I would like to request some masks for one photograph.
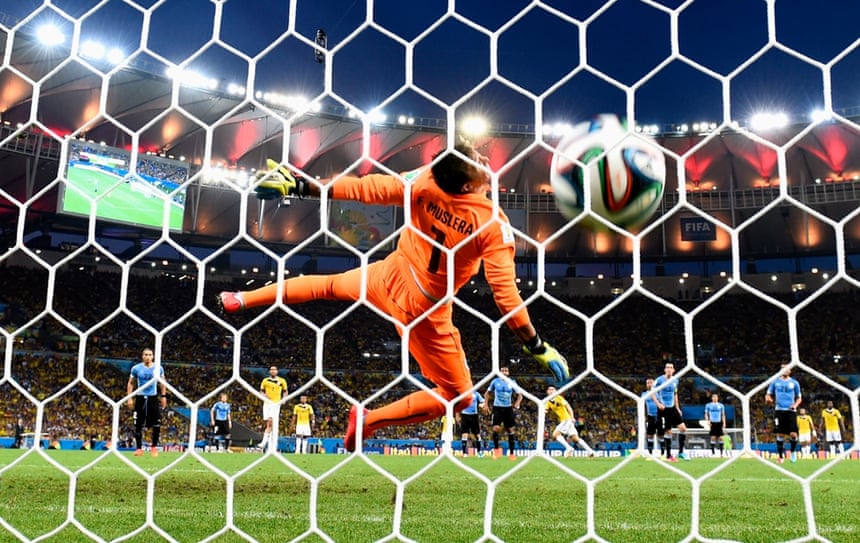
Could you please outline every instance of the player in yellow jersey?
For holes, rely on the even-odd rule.
[[[303,454],[307,453],[308,442],[309,442],[315,422],[315,416],[313,408],[308,402],[308,395],[301,395],[299,403],[293,408],[293,415],[292,424],[296,438],[295,454]]]
[[[822,421],[823,431],[830,455],[833,456],[840,454],[844,451],[842,440],[842,433],[845,431],[843,418],[839,410],[834,407],[833,401],[827,400],[827,406],[822,412]]]
[[[590,456],[594,456],[594,451],[579,435],[575,425],[574,414],[571,406],[564,397],[560,395],[556,395],[557,389],[553,386],[548,386],[547,391],[546,411],[550,411],[557,417],[558,423],[552,433],[552,438],[561,444],[565,448],[564,457],[570,457],[576,449],[569,444],[568,439],[586,451]]]
[[[269,376],[263,379],[260,386],[260,390],[265,397],[263,408],[263,418],[266,426],[265,427],[263,439],[258,446],[265,452],[267,448],[277,450],[277,426],[280,409],[280,404],[281,400],[288,389],[286,381],[278,375],[278,368],[272,365],[269,369]]]
[[[805,408],[799,408],[797,417],[798,435],[798,441],[801,448],[801,452],[804,458],[811,458],[811,445],[817,436],[813,419],[807,412]]]
[[[481,268],[506,325],[523,343],[524,352],[550,371],[557,382],[567,382],[570,373],[565,358],[538,336],[519,291],[515,265],[516,238],[507,216],[487,195],[492,189],[489,159],[464,141],[451,150],[443,149],[431,163],[401,175],[372,174],[359,177],[342,174],[329,181],[314,183],[294,174],[271,159],[267,161],[267,170],[255,190],[260,199],[318,196],[324,191],[327,198],[406,208],[408,228],[401,230],[396,249],[383,259],[339,274],[297,276],[251,291],[219,293],[218,304],[228,313],[277,303],[294,304],[314,300],[364,301],[392,318],[398,332],[408,338],[408,348],[424,375],[436,388],[416,391],[401,399],[364,413],[354,404],[350,410],[344,444],[348,452],[356,449],[358,427],[364,439],[385,426],[412,424],[439,418],[446,412],[445,402],[454,402],[455,413],[469,405],[473,383],[458,329],[452,324],[453,297]]]
[[[453,437],[457,429],[457,422],[456,418],[449,418],[444,414],[440,419],[440,429],[439,440],[436,445],[437,452],[442,453],[452,452],[453,441]]]

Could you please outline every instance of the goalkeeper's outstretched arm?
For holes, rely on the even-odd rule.
[[[524,353],[532,357],[552,373],[558,386],[565,384],[570,378],[568,365],[565,357],[554,348],[542,340],[538,334],[525,307],[516,284],[513,237],[509,224],[506,220],[499,223],[499,230],[489,229],[490,235],[498,235],[497,249],[483,255],[484,276],[491,287],[496,304],[502,314],[513,313],[506,322],[515,335],[522,341]]]
[[[329,198],[358,201],[370,204],[404,206],[404,181],[397,176],[382,174],[371,174],[358,177],[347,174],[340,174],[324,179],[311,180],[272,159],[267,159],[267,169],[259,171],[256,175],[256,184],[254,188],[257,198],[265,200],[291,198],[320,197],[323,188],[337,178],[338,183],[328,191]]]

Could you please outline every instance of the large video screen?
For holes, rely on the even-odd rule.
[[[182,184],[187,180],[189,171],[187,163],[149,155],[139,155],[135,174],[129,172],[130,153],[125,150],[83,141],[71,140],[66,174],[69,186],[64,186],[58,205],[58,212],[89,216],[91,201],[96,201],[96,218],[159,229],[163,226],[165,204],[168,208],[169,230],[182,231],[186,192]]]

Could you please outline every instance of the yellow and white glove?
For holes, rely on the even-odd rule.
[[[552,374],[559,386],[567,383],[570,378],[568,365],[564,356],[560,354],[557,350],[539,338],[535,338],[535,341],[529,342],[531,345],[523,345],[523,351],[531,356],[549,370]]]
[[[309,184],[300,176],[295,176],[289,169],[270,158],[266,160],[267,171],[258,171],[255,178],[259,181],[255,187],[255,192],[258,199],[267,200],[291,196],[295,196],[299,198],[309,195]]]

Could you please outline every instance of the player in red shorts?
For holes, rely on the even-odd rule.
[[[322,299],[355,301],[360,298],[362,275],[367,272],[366,300],[404,325],[413,325],[408,331],[408,349],[418,363],[423,375],[436,385],[435,393],[449,401],[459,397],[454,412],[464,409],[471,399],[472,381],[458,329],[452,323],[452,298],[482,267],[502,315],[510,315],[506,323],[524,344],[524,351],[550,370],[559,385],[570,379],[566,359],[538,336],[518,291],[515,274],[515,238],[507,216],[486,195],[491,190],[487,159],[467,143],[460,143],[453,152],[440,153],[432,164],[398,176],[375,174],[360,177],[342,176],[328,188],[329,198],[383,205],[403,205],[409,197],[411,228],[403,229],[396,249],[383,260],[339,274],[301,276],[283,280],[282,303],[293,304]],[[363,413],[363,437],[368,437],[377,429],[391,425],[413,424],[441,417],[446,407],[432,392],[421,390],[384,406]],[[256,187],[259,198],[320,196],[320,188],[269,159],[267,175]],[[273,284],[248,292],[222,292],[217,299],[226,313],[276,303],[278,284]],[[355,449],[358,408],[352,406],[344,446],[350,451]],[[449,275],[447,250],[456,246],[455,260]],[[407,334],[403,326],[396,326],[401,335]]]

